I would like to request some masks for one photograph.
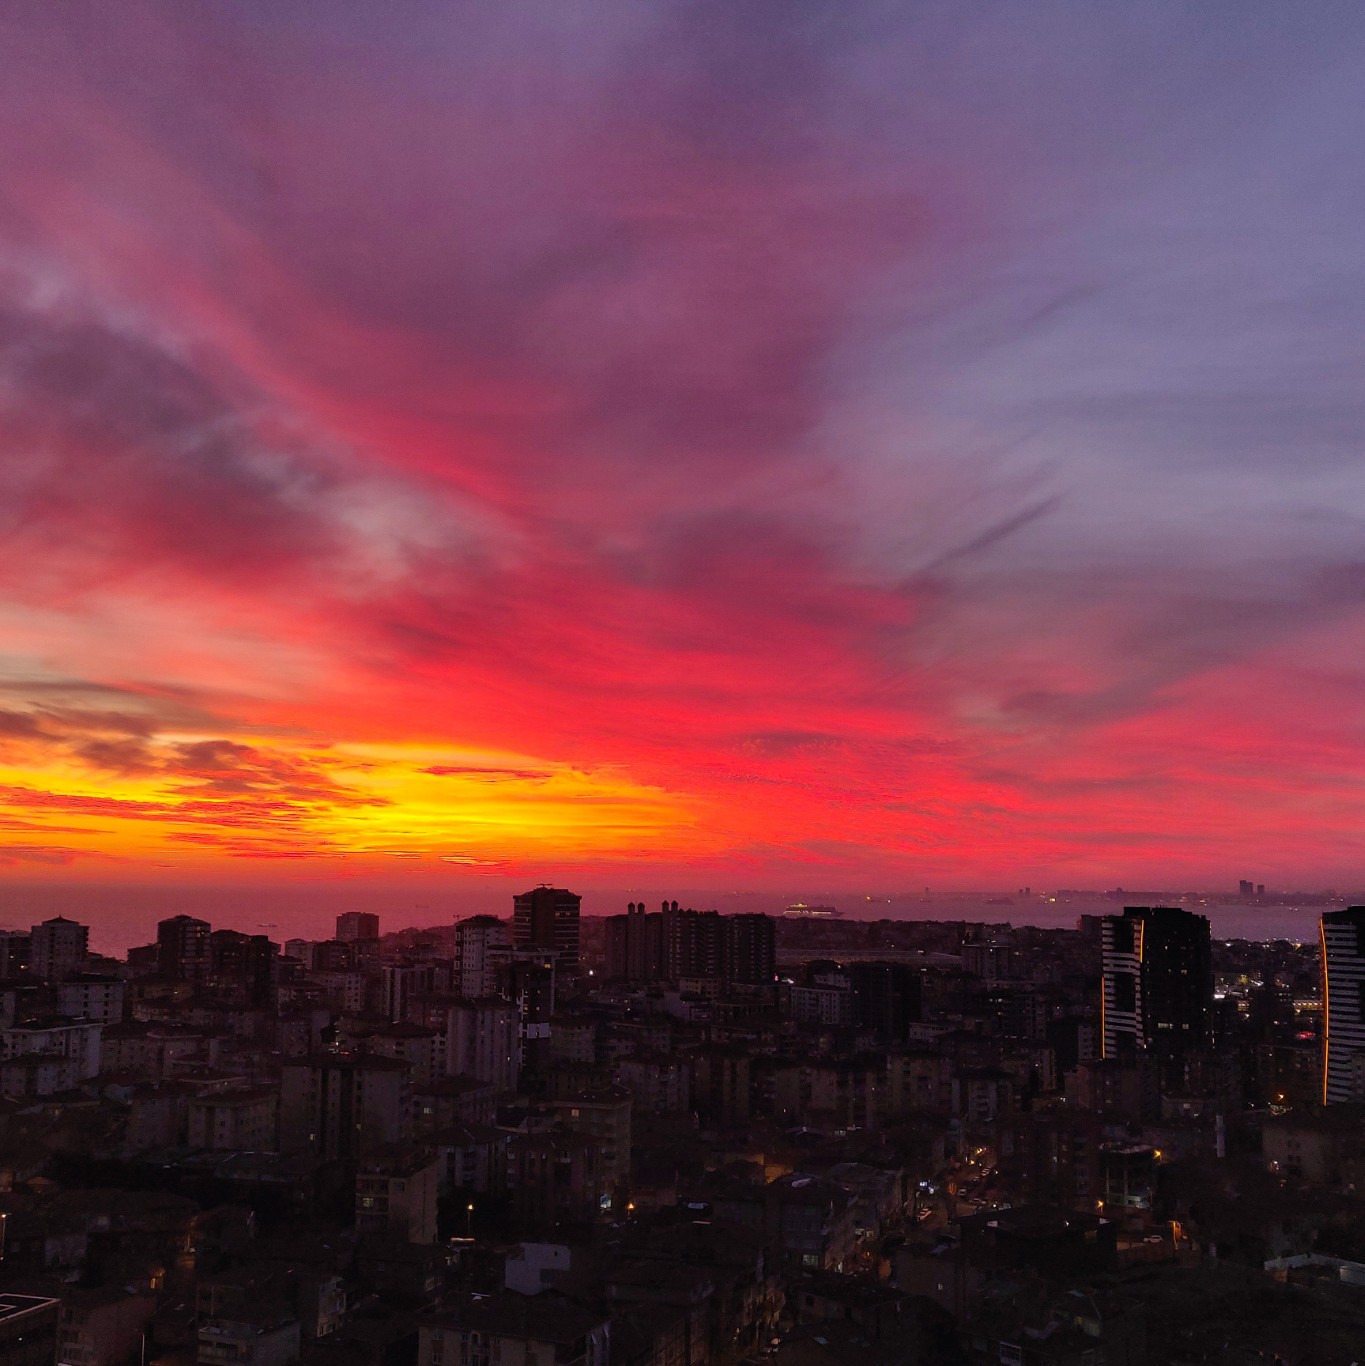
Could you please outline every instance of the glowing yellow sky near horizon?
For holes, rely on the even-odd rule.
[[[148,745],[141,771],[102,773],[75,759],[33,752],[21,762],[12,743],[0,766],[0,861],[37,867],[93,858],[96,864],[131,861],[180,866],[221,866],[225,855],[257,860],[345,861],[367,869],[403,861],[492,869],[514,867],[523,860],[608,860],[635,856],[643,842],[670,847],[692,828],[691,804],[659,789],[638,785],[612,769],[589,772],[508,754],[374,744],[295,745],[264,737],[238,736],[232,742],[167,734]]]

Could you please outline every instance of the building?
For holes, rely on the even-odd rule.
[[[399,1143],[406,1140],[411,1116],[407,1063],[386,1057],[330,1054],[308,1058],[284,1060],[281,1073],[280,1146],[284,1153],[306,1152],[328,1159],[353,1159],[379,1145]]]
[[[54,996],[57,1013],[71,1018],[94,1021],[104,1025],[116,1024],[124,1017],[125,983],[117,978],[81,974],[56,984]]]
[[[1320,924],[1324,1014],[1322,1076],[1322,1097],[1325,1104],[1365,1100],[1359,1060],[1365,1059],[1365,907],[1359,906],[1322,914]]]
[[[586,1093],[553,1102],[549,1107],[563,1128],[591,1138],[599,1144],[598,1169],[604,1188],[609,1194],[612,1208],[623,1209],[628,1195],[632,1139],[632,1100],[629,1092],[620,1087],[610,1087],[598,1092]]]
[[[579,962],[581,896],[545,884],[514,897],[513,942],[516,949],[552,952],[561,971],[576,972]]]
[[[73,1021],[62,1018],[34,1021],[0,1031],[0,1057],[8,1060],[29,1057],[66,1058],[73,1064],[73,1075],[79,1080],[90,1079],[101,1071],[102,1025],[89,1021]]]
[[[498,994],[515,1004],[518,1017],[519,1039],[519,1066],[522,1071],[534,1073],[544,1070],[550,1063],[550,1039],[556,999],[557,957],[546,951],[513,949],[499,953],[497,965]]]
[[[51,1366],[56,1358],[60,1304],[59,1300],[38,1296],[6,1293],[0,1294],[0,1366]]]
[[[747,913],[724,917],[724,938],[723,975],[727,981],[744,984],[771,984],[776,978],[775,921],[773,917],[760,913]]]
[[[472,1077],[505,1090],[515,1090],[519,1084],[521,1062],[520,1019],[517,1004],[495,997],[463,1001],[447,1009],[445,1030],[446,1044],[445,1070],[448,1075]]]
[[[472,999],[491,996],[496,992],[496,971],[497,951],[511,948],[513,943],[511,926],[493,915],[476,915],[457,922],[455,929],[455,988],[461,996]]]
[[[336,917],[335,939],[344,942],[367,941],[378,940],[380,932],[380,923],[378,914],[362,912],[345,912]]]
[[[664,925],[662,913],[646,913],[644,903],[630,902],[626,914],[609,917],[606,922],[606,937],[609,978],[644,982],[661,980],[664,976]]]
[[[1102,961],[1102,1051],[1105,1059],[1145,1054],[1160,1062],[1172,1062],[1207,1046],[1213,999],[1212,961],[1208,919],[1173,907],[1126,907],[1122,916],[1104,916],[1101,931]]]
[[[907,964],[891,962],[850,962],[845,968],[850,986],[850,1003],[853,1023],[856,1027],[874,1032],[882,1041],[905,1043],[910,1025],[920,1021],[922,1010],[921,994],[922,984],[919,972]]]
[[[359,1233],[387,1233],[413,1243],[430,1244],[436,1241],[439,1163],[430,1151],[418,1149],[391,1149],[374,1155],[360,1163],[356,1177],[355,1222]]]
[[[556,1366],[607,1366],[610,1358],[610,1321],[607,1317],[551,1295],[524,1296],[508,1290],[421,1326],[417,1366],[485,1366],[492,1361],[502,1366],[529,1366],[552,1363]]]
[[[197,983],[207,979],[211,968],[211,927],[208,922],[183,914],[159,922],[157,929],[158,972],[163,977],[179,979]]]
[[[264,935],[250,935],[226,929],[212,932],[209,936],[209,965],[208,980],[216,993],[252,1006],[274,1005],[278,975],[279,946]]]
[[[59,916],[47,920],[31,928],[29,955],[30,971],[33,976],[48,981],[59,981],[84,969],[88,952],[88,927]]]
[[[4,928],[0,933],[0,979],[10,980],[30,976],[31,960],[32,937],[31,932]]]
[[[270,1152],[277,1148],[280,1095],[272,1086],[238,1091],[217,1091],[191,1099],[187,1110],[189,1147],[220,1151]]]
[[[603,1144],[588,1135],[563,1129],[514,1135],[508,1148],[508,1179],[515,1216],[523,1228],[547,1231],[562,1223],[590,1223],[612,1208],[614,1191],[610,1178],[604,1175]]]
[[[122,1286],[103,1288],[80,1288],[73,1286],[63,1289],[59,1322],[58,1366],[122,1366],[139,1352],[144,1332],[156,1307],[156,1297],[149,1293],[139,1293]]]
[[[298,1360],[301,1348],[301,1323],[287,1312],[264,1308],[254,1312],[245,1308],[235,1312],[230,1318],[212,1318],[201,1320],[198,1332],[197,1366],[285,1366]]]

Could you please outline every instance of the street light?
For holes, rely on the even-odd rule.
[[[473,1202],[467,1203],[466,1237],[472,1239],[472,1217],[475,1207]]]

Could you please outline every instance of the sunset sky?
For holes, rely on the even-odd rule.
[[[0,883],[512,877],[618,884],[679,875],[716,887],[1186,884],[1365,885],[1365,7],[1355,3],[808,3],[494,2],[58,4],[34,1],[0,10]]]

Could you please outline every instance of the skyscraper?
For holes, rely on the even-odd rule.
[[[1329,1104],[1365,1099],[1358,1079],[1363,1075],[1361,1059],[1365,1059],[1365,905],[1322,914],[1320,922],[1323,980],[1324,1023],[1323,1042],[1323,1102]]]
[[[1145,1054],[1159,1061],[1171,1061],[1207,1046],[1213,995],[1211,944],[1207,918],[1170,907],[1126,907],[1122,916],[1105,916],[1102,925],[1102,982],[1103,1057],[1108,1058]]]
[[[581,897],[565,890],[542,885],[514,897],[513,940],[516,949],[529,949],[553,952],[561,971],[576,972],[579,961],[579,921]]]

